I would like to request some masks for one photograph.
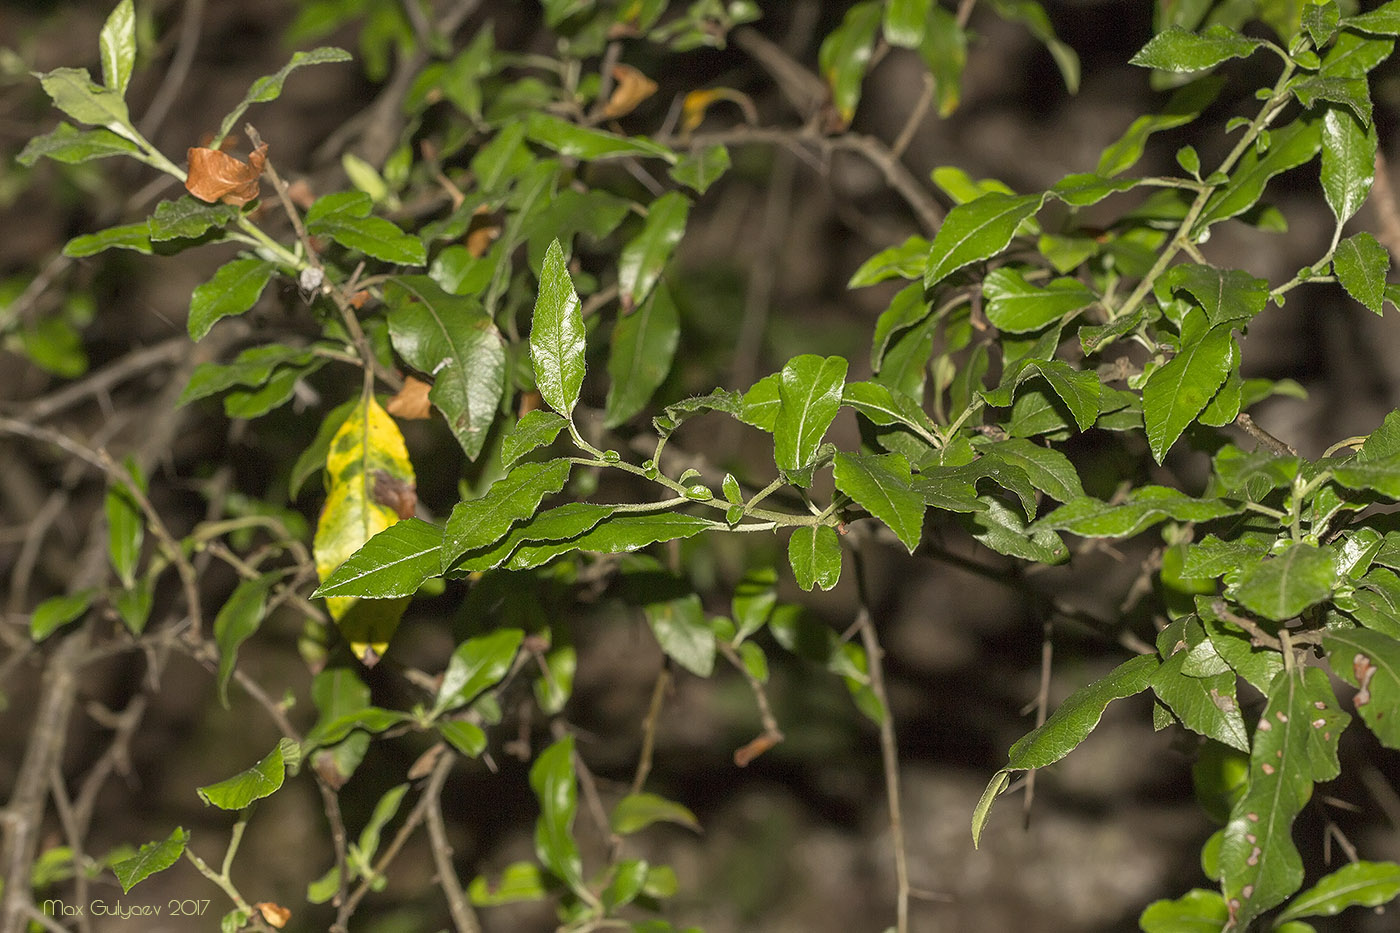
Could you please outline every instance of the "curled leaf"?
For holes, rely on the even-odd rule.
[[[246,163],[219,150],[197,147],[188,149],[189,170],[185,187],[195,197],[207,202],[221,202],[240,207],[259,197],[259,179],[267,159],[267,145],[263,144],[254,149]]]
[[[430,417],[431,407],[428,397],[431,385],[412,376],[406,376],[403,388],[384,406],[388,413],[402,419],[411,420],[422,420]]]
[[[277,929],[283,929],[291,917],[291,911],[273,902],[260,902],[254,905],[266,923]]]
[[[611,72],[616,84],[603,111],[603,117],[610,119],[618,118],[633,111],[639,104],[653,95],[658,89],[658,84],[638,69],[627,64],[617,64]]]
[[[754,124],[758,122],[757,112],[751,98],[739,91],[729,88],[721,87],[689,92],[684,98],[682,106],[681,128],[683,133],[689,134],[700,126],[709,108],[718,101],[723,100],[731,101],[739,106],[749,124]]]

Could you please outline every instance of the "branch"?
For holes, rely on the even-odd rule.
[[[423,792],[422,801],[425,805],[425,814],[433,858],[440,884],[448,903],[449,910],[458,933],[481,933],[480,923],[458,880],[452,861],[453,851],[448,841],[441,806],[441,794],[447,776],[455,761],[455,754],[448,753],[442,755],[434,767]]]

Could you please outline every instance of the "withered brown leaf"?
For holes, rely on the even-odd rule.
[[[617,64],[611,72],[616,84],[603,111],[603,116],[611,120],[632,112],[639,104],[655,94],[658,88],[657,83],[635,67],[624,64]]]
[[[407,376],[402,388],[385,406],[387,413],[400,418],[412,420],[426,419],[430,417],[431,407],[428,397],[431,385],[412,376]]]
[[[259,197],[259,179],[266,162],[268,145],[264,143],[251,153],[246,163],[221,151],[200,147],[193,147],[188,150],[189,169],[186,184],[187,190],[195,197],[208,202],[221,202],[240,207]]]

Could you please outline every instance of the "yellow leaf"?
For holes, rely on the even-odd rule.
[[[624,64],[617,64],[612,70],[612,75],[616,83],[613,91],[603,111],[603,116],[609,119],[615,119],[632,112],[639,104],[655,94],[658,88],[657,83],[635,67]]]

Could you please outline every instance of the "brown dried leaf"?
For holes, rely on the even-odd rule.
[[[283,929],[291,916],[291,911],[273,902],[260,902],[254,905],[261,915],[264,921],[274,928]]]
[[[438,742],[425,751],[411,766],[406,775],[407,780],[412,781],[426,777],[430,774],[447,747],[445,742]]]
[[[630,113],[642,102],[656,93],[659,85],[641,71],[629,65],[619,64],[614,66],[611,73],[616,85],[603,111],[603,117],[610,119],[615,119]]]
[[[430,418],[431,406],[428,397],[431,385],[412,376],[407,376],[403,387],[385,406],[387,412],[397,417],[410,420],[418,420]]]
[[[186,183],[187,190],[195,197],[208,202],[221,202],[240,207],[259,197],[259,179],[267,159],[267,145],[263,144],[253,151],[246,163],[218,150],[196,147],[188,149],[189,170]]]
[[[481,205],[475,211],[465,239],[465,246],[469,254],[475,258],[479,258],[485,254],[500,235],[502,230],[499,220],[494,216],[486,205]]]

